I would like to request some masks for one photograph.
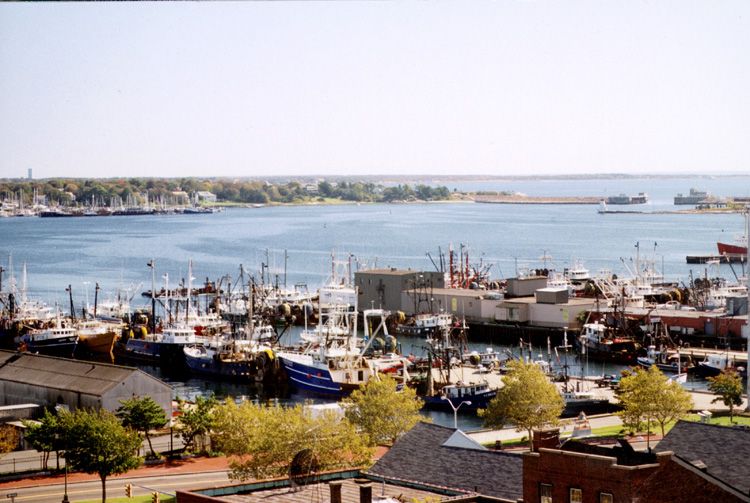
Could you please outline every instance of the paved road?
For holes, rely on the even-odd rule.
[[[27,450],[25,451],[16,451],[0,456],[0,474],[4,474],[37,470],[42,470],[42,454],[34,450]],[[158,452],[165,452],[170,450],[170,444],[176,449],[181,448],[183,444],[180,439],[174,436],[170,442],[170,435],[159,435],[151,438],[154,449]],[[57,460],[56,455],[53,451],[48,462],[48,467],[55,469],[57,466]],[[142,456],[148,453],[148,444],[144,440],[141,451]],[[59,461],[60,467],[64,467],[65,462],[62,456]]]
[[[213,486],[227,485],[229,481],[226,471],[213,472],[161,475],[153,477],[120,477],[107,480],[107,496],[112,498],[125,496],[125,483],[133,484],[133,492],[135,496],[149,494],[154,491],[173,495],[177,489],[203,488]],[[38,486],[17,488],[0,488],[0,499],[11,500],[6,498],[7,494],[16,493],[15,502],[58,503],[62,500],[64,492],[64,483]],[[101,483],[98,479],[93,481],[69,483],[67,492],[70,501],[98,500],[101,496]]]

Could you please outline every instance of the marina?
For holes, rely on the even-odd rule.
[[[639,247],[649,236],[643,223],[626,219],[600,227],[596,214],[575,206],[566,207],[565,213],[546,210],[552,206],[442,204],[438,205],[377,205],[349,207],[292,207],[233,209],[211,216],[210,223],[199,216],[129,216],[114,233],[90,219],[83,234],[74,220],[5,219],[0,224],[15,237],[11,260],[2,275],[2,291],[18,288],[19,307],[54,321],[54,306],[74,305],[108,316],[127,303],[115,318],[127,317],[112,347],[103,341],[102,358],[134,363],[173,383],[177,394],[201,394],[216,388],[232,394],[299,400],[340,396],[340,390],[299,394],[309,378],[313,388],[338,382],[348,386],[363,382],[383,370],[414,382],[440,421],[450,422],[448,399],[452,394],[475,404],[464,413],[483,406],[480,394],[498,389],[503,361],[514,356],[541,362],[553,378],[567,365],[572,375],[601,376],[635,364],[649,343],[648,334],[664,326],[679,343],[682,362],[689,366],[728,354],[727,362],[740,368],[748,365],[741,334],[745,316],[737,299],[707,290],[696,312],[684,293],[698,285],[689,275],[742,277],[745,266],[709,262],[705,271],[693,272],[679,257],[686,249],[709,251],[722,237],[723,229],[740,229],[742,219],[731,215],[643,215],[659,228],[659,246]],[[588,349],[586,366],[572,354],[565,364],[556,353],[564,338],[576,345],[585,333],[583,315],[597,312],[599,321],[622,331],[621,315],[643,325],[642,348],[625,350],[626,359],[601,363],[593,346]],[[438,228],[472,243],[452,246],[434,242],[434,251],[421,258],[409,254]],[[368,314],[367,319],[319,314],[318,297],[338,300]],[[68,272],[79,273],[89,286],[95,283],[108,299],[89,306],[87,284],[70,289]],[[569,400],[604,405],[589,389],[567,389]],[[323,285],[338,277],[332,284],[357,286],[344,301],[340,293],[302,285]],[[487,226],[518,233],[524,239],[508,240],[488,239]],[[83,358],[84,334],[96,328],[81,315],[77,354]],[[68,235],[82,236],[73,247],[44,247]],[[595,247],[586,241],[581,222],[598,229]],[[416,364],[431,355],[436,366],[428,374]],[[466,361],[446,375],[448,360]],[[618,270],[614,256],[631,253]],[[660,193],[651,191],[649,204],[660,204]],[[24,261],[30,277],[23,279],[19,269]],[[685,224],[695,228],[689,235],[678,230]],[[283,385],[283,373],[299,376]],[[324,378],[334,367],[341,377]],[[441,332],[457,332],[441,343]],[[245,262],[238,275],[226,274]],[[207,279],[192,286],[193,275]],[[744,289],[729,295],[741,300]],[[687,386],[701,386],[694,376]],[[237,246],[244,238],[252,247]],[[340,248],[332,258],[330,245]],[[634,242],[622,247],[629,234]],[[478,421],[463,413],[463,421]],[[454,356],[441,356],[447,347]],[[673,301],[679,289],[682,302]]]

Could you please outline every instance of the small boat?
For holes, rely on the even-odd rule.
[[[450,411],[457,407],[462,411],[470,411],[475,412],[479,409],[484,409],[488,407],[489,403],[497,395],[497,390],[491,389],[486,380],[479,383],[470,382],[466,383],[460,381],[454,384],[450,384],[443,386],[439,393],[429,396],[423,397],[425,408]]]
[[[474,351],[462,354],[461,359],[463,363],[467,363],[479,366],[479,365],[491,368],[499,368],[503,362],[507,360],[509,356],[501,352],[496,351],[491,347],[487,347],[484,352]]]
[[[453,322],[453,315],[449,313],[419,313],[410,319],[408,323],[400,324],[397,327],[397,331],[400,335],[422,337],[429,337],[438,334],[443,330],[452,326]]]
[[[657,351],[655,345],[650,345],[647,350],[647,355],[635,358],[639,366],[646,368],[649,368],[654,365],[663,372],[673,374],[682,373],[685,369],[685,367],[681,365],[681,360],[679,352],[670,353],[663,351]]]
[[[590,391],[583,391],[563,390],[561,393],[565,406],[560,417],[573,417],[578,416],[582,412],[589,415],[607,413],[611,412],[615,409],[615,405],[611,403],[606,397],[598,396],[594,393]]]
[[[683,373],[674,374],[674,375],[668,377],[668,381],[672,381],[676,382],[680,384],[684,384],[687,383],[688,374],[687,372],[683,372]]]
[[[692,368],[695,373],[702,377],[714,377],[728,369],[734,369],[743,377],[747,376],[745,367],[740,366],[736,366],[734,361],[726,354],[708,354],[704,360],[698,363]]]

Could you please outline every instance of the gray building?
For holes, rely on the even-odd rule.
[[[120,401],[137,396],[151,396],[165,411],[167,417],[171,417],[172,390],[169,385],[150,375],[135,368],[8,351],[0,351],[0,405],[37,404],[43,407],[53,407],[57,405],[65,405],[71,409],[82,408],[103,408],[113,412],[121,406]]]
[[[443,272],[429,271],[416,271],[391,268],[361,271],[355,272],[355,285],[358,289],[359,295],[358,304],[360,310],[375,308],[380,308],[392,311],[403,310],[409,314],[434,311],[438,307],[432,305],[432,291],[445,287],[445,276]],[[409,290],[413,292],[409,302],[402,304],[402,292]]]

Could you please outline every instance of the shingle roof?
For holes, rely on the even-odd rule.
[[[394,445],[367,473],[374,475],[478,493],[483,495],[515,501],[523,496],[522,465],[522,457],[518,454],[495,451],[486,451],[442,446],[456,430],[428,423],[418,423],[415,427],[398,440]]]
[[[0,351],[0,381],[18,382],[48,388],[69,390],[91,395],[101,395],[113,387],[119,384],[134,373],[143,373],[139,369],[128,367],[31,354]]]
[[[656,447],[656,452],[672,451],[681,458],[693,463],[701,460],[707,467],[707,473],[738,489],[747,495],[750,490],[750,466],[747,462],[747,457],[750,452],[750,429],[742,427],[733,427],[712,425],[694,422],[679,421]]]

